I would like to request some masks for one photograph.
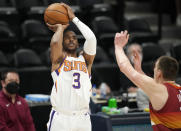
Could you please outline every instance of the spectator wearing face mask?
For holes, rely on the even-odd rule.
[[[31,114],[27,103],[26,102],[22,97],[18,95],[19,85],[20,81],[19,74],[14,70],[8,69],[10,70],[3,71],[1,74],[1,81],[2,89],[0,92],[0,131],[35,131],[35,129]]]

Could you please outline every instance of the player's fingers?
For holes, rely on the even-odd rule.
[[[128,41],[130,34],[127,34],[126,39]]]
[[[48,23],[45,24],[49,27],[53,27],[55,26]]]
[[[65,29],[70,25],[68,24],[64,25],[63,26],[64,30]]]
[[[128,32],[126,29],[124,32],[125,36]]]
[[[60,4],[62,5],[66,8],[68,9],[69,7],[67,4],[63,3]]]

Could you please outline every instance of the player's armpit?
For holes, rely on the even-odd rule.
[[[95,55],[88,55],[87,53],[83,52],[83,55],[85,59],[87,65],[92,64],[93,64],[93,60],[94,62]]]
[[[84,52],[83,51],[83,55],[85,59],[87,66],[89,74],[91,74],[91,70],[92,66],[95,56],[96,55],[89,55]]]

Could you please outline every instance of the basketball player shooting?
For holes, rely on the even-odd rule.
[[[84,45],[82,54],[78,56],[76,52],[79,45],[76,35],[73,31],[69,30],[65,32],[66,25],[59,24],[53,25],[47,24],[50,29],[55,32],[51,40],[50,46],[51,50],[51,56],[52,68],[51,70],[54,83],[51,94],[51,100],[52,108],[49,121],[47,125],[49,131],[91,131],[91,125],[89,111],[89,103],[91,92],[92,85],[91,84],[90,77],[91,73],[91,69],[96,52],[96,45],[97,43],[96,38],[92,31],[83,23],[76,17],[72,10],[67,4],[61,3],[67,10],[69,19],[71,21],[76,25],[86,39]]]

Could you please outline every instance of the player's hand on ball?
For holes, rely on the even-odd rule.
[[[67,9],[69,20],[72,21],[72,20],[75,16],[75,15],[71,7],[64,3],[61,3],[61,5],[62,5]]]
[[[68,24],[64,25],[60,24],[51,25],[51,24],[46,23],[49,29],[53,31],[54,32],[55,32],[59,29],[61,29],[63,31],[70,25]]]

